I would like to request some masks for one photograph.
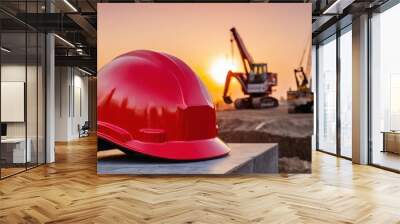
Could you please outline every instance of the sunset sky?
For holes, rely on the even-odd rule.
[[[299,66],[301,56],[311,36],[311,4],[267,4],[263,3],[217,4],[174,4],[146,3],[142,4],[100,3],[98,7],[98,70],[119,55],[133,50],[144,49],[155,50],[165,52],[175,56],[186,62],[202,79],[211,93],[215,102],[222,99],[223,81],[226,74],[225,70],[232,66],[231,59],[230,28],[235,26],[256,63],[268,63],[269,71],[278,73],[278,85],[273,95],[278,98],[286,96],[286,91],[290,88],[295,89],[293,69]],[[236,71],[244,71],[236,45],[234,45],[234,58],[233,63]],[[236,82],[232,91],[234,97],[240,95],[240,88]]]

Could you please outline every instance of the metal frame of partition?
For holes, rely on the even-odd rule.
[[[2,71],[1,66],[2,56],[1,49],[0,52],[0,85],[2,80]],[[2,123],[1,120],[2,119],[1,116],[1,85],[0,86],[0,124]],[[0,164],[1,166],[2,151],[2,147],[0,143]],[[2,32],[0,32],[0,42],[0,46],[2,46]],[[2,168],[0,165],[0,181],[2,178]],[[0,23],[0,31],[2,30],[2,23]]]
[[[342,157],[341,152],[341,94],[340,90],[341,78],[341,51],[340,53],[341,47],[340,49],[341,43],[341,38],[340,40],[341,34],[341,30],[337,28],[336,35],[336,65],[336,154],[341,157]]]
[[[367,131],[368,151],[367,156],[368,164],[372,164],[372,155],[373,151],[372,146],[372,115],[371,111],[372,111],[371,95],[372,91],[371,74],[372,69],[371,60],[372,52],[372,48],[371,35],[372,37],[371,28],[371,22],[372,14],[373,13],[369,12],[368,17],[368,34],[367,38],[368,44],[367,64],[368,62],[367,77],[368,88],[367,93],[368,91],[367,99],[368,97],[367,104],[367,109],[368,107],[367,116],[368,122],[367,127]]]
[[[46,33],[42,32],[15,18],[19,22],[23,24],[24,30],[20,30],[25,36],[25,50],[25,70],[24,113],[25,145],[25,168],[19,171],[10,174],[5,177],[2,166],[0,166],[0,180],[7,178],[26,171],[37,167],[46,163],[47,159],[47,152],[46,154],[47,142],[46,138],[47,134],[47,122],[46,120],[47,116],[46,112],[47,104],[46,98],[47,94],[47,83],[46,79],[47,75],[47,44]],[[36,132],[32,138],[35,138],[36,146],[36,162],[28,164],[28,155],[27,151],[28,143],[28,111],[27,107],[28,93],[27,89],[28,77],[28,56],[28,34],[32,34],[36,40],[34,44],[35,46],[34,54],[36,58],[33,61],[36,68],[32,74],[35,74],[36,88],[35,86],[36,102],[36,122],[32,122],[37,126],[34,128]],[[27,2],[36,3],[36,11],[39,12],[39,2],[44,2],[38,0],[20,1],[25,3],[25,12],[27,12]],[[42,91],[39,97],[39,68],[40,64],[42,68],[41,73]],[[2,40],[3,33],[13,33],[15,32],[0,31],[0,45],[3,45]],[[41,106],[44,114],[39,114],[39,100],[41,100],[42,104]],[[0,68],[3,66],[2,62],[4,61],[0,53]],[[39,131],[39,125],[40,121],[42,125],[42,132]],[[0,81],[2,81],[2,71],[0,70]],[[2,147],[0,143],[0,157],[1,159]],[[40,135],[42,138],[41,142],[38,140]],[[38,158],[41,152],[41,157],[42,161]],[[42,63],[40,63],[40,58],[41,56]],[[1,122],[1,114],[0,116],[0,124]]]
[[[315,130],[315,145],[317,152],[319,148],[319,106],[318,108],[319,103],[319,99],[317,93],[318,95],[319,89],[319,84],[318,86],[319,80],[319,74],[318,76],[319,65],[318,60],[319,62],[319,53],[318,55],[319,49],[319,44],[317,44],[315,48],[315,91],[314,95],[315,97],[314,106],[315,120],[316,118],[315,125],[316,125]]]

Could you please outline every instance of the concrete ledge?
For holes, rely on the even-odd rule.
[[[97,170],[98,174],[134,174],[138,175],[147,174],[186,174],[190,175],[195,174],[235,174],[258,173],[278,173],[278,158],[279,154],[278,145],[274,143],[249,143],[239,144],[228,144],[232,151],[228,156],[211,160],[191,162],[172,162],[139,158],[132,157],[125,154],[118,150],[98,151],[98,157]]]

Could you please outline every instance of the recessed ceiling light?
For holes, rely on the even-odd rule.
[[[0,47],[1,51],[8,53],[9,53],[12,51],[4,47],[1,47],[1,49]]]
[[[56,34],[53,35],[65,43],[73,48],[75,48],[75,45],[68,41],[62,37]]]
[[[67,0],[63,0],[65,4],[67,4],[73,11],[78,12],[78,10]]]
[[[94,75],[93,74],[85,70],[78,67],[78,71],[79,70],[84,73],[90,76]]]
[[[322,14],[326,15],[329,14],[342,14],[344,9],[346,8],[354,2],[356,0],[337,0],[332,3]]]

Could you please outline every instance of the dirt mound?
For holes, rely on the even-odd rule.
[[[274,109],[256,110],[240,110],[222,111],[217,113],[218,124],[221,132],[232,131],[256,131],[268,133],[272,135],[289,137],[300,138],[311,136],[313,131],[313,114],[288,114],[286,107],[282,106]]]
[[[279,172],[282,173],[311,173],[311,162],[299,159],[298,157],[294,157],[288,158],[289,157],[284,157],[279,159]]]
[[[304,160],[311,161],[311,137],[296,138],[292,137],[275,135],[270,134],[266,132],[260,131],[220,131],[219,136],[223,141],[231,143],[279,143],[279,157],[298,157]]]
[[[239,143],[244,142],[248,143],[253,142],[259,143],[264,142],[275,142],[279,144],[279,154],[280,158],[285,157],[297,157],[302,160],[311,161],[311,138],[313,130],[313,114],[287,114],[287,107],[281,106],[277,108],[261,110],[237,110],[217,112],[217,121],[219,129],[219,137],[226,142],[232,142]]]

